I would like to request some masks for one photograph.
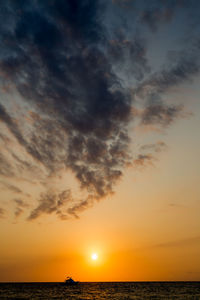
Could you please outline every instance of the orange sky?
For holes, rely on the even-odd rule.
[[[2,21],[8,16],[0,13],[0,33],[7,34],[0,52],[0,244],[0,282],[15,281],[63,281],[67,275],[79,281],[143,281],[176,280],[200,280],[200,182],[200,137],[200,89],[199,26],[191,26],[191,13],[195,21],[200,22],[193,5],[185,7],[180,5],[159,6],[154,8],[148,6],[151,1],[120,1],[108,1],[105,14],[92,2],[77,18],[81,18],[78,27],[73,17],[65,23],[63,17],[57,18],[64,11],[54,5],[55,13],[50,4],[54,2],[30,2],[35,22],[30,22],[26,9],[17,7],[11,2],[4,8],[11,20],[9,24]],[[98,260],[90,259],[93,252],[98,254]],[[195,44],[189,39],[192,32]],[[103,15],[103,27],[99,22]],[[40,3],[40,17],[37,7]],[[69,0],[73,12],[74,7]]]
[[[168,148],[166,152],[162,154],[154,166],[149,166],[142,170],[135,171],[131,168],[127,170],[123,180],[118,185],[115,194],[99,203],[92,208],[84,212],[78,220],[59,221],[54,216],[45,216],[33,222],[21,221],[11,221],[11,219],[2,219],[0,230],[1,241],[0,258],[0,281],[62,281],[67,274],[80,281],[138,280],[200,280],[200,266],[199,256],[200,246],[200,232],[199,205],[200,187],[198,183],[199,167],[198,157],[200,148],[199,140],[189,133],[200,124],[198,116],[194,114],[192,118],[180,121],[167,134]],[[90,259],[93,252],[98,253],[99,259],[95,262]]]

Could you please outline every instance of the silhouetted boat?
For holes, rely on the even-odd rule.
[[[64,283],[64,285],[69,286],[73,286],[78,284],[80,282],[78,281],[74,281],[71,277],[67,277],[67,278]]]

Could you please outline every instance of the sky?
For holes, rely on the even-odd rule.
[[[66,275],[82,281],[126,281],[181,280],[200,280],[200,215],[200,163],[199,159],[200,147],[199,131],[200,125],[200,2],[196,0],[69,0],[22,0],[18,1],[4,0],[0,3],[0,204],[0,281],[63,281]],[[99,254],[97,260],[90,259],[93,253]]]

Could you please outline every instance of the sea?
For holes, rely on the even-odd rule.
[[[146,299],[200,299],[200,282],[97,282],[99,283],[91,282],[81,283],[75,286],[65,286],[60,283],[0,283],[0,299],[72,299],[111,299],[139,299],[137,300]]]

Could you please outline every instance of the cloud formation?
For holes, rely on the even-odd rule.
[[[43,186],[44,190],[39,197],[34,209],[29,212],[28,220],[33,220],[44,214],[55,214],[62,219],[66,219],[70,216],[78,217],[79,213],[103,198],[113,193],[115,185],[123,175],[123,170],[133,160],[129,149],[130,139],[128,130],[131,119],[140,118],[140,124],[166,127],[183,114],[183,106],[169,103],[162,98],[172,87],[189,80],[199,72],[198,47],[197,42],[187,53],[185,49],[170,55],[170,63],[157,71],[152,70],[148,57],[148,42],[142,30],[145,23],[156,33],[160,23],[169,23],[176,11],[172,10],[177,7],[171,2],[163,9],[157,1],[155,8],[145,2],[132,4],[128,0],[125,11],[131,7],[125,23],[120,15],[119,1],[110,2],[94,0],[72,0],[28,1],[1,1],[0,6],[0,38],[1,42],[0,57],[0,84],[2,95],[0,102],[0,120],[13,143],[18,146],[16,151],[10,147],[3,147],[0,156],[0,176],[12,180],[6,187],[11,191],[19,194],[23,192],[13,183],[13,179],[22,177]],[[59,177],[61,170],[73,174],[84,196],[77,198],[73,196],[67,182],[63,189],[48,188],[47,180],[52,177]],[[142,165],[155,159],[155,154],[165,149],[165,144],[160,144],[144,146],[132,165]],[[27,202],[19,199],[14,201],[16,206],[15,216],[21,215]],[[141,12],[135,29],[131,28],[131,16],[137,18],[134,8]],[[138,101],[141,108],[141,115],[133,114],[132,105]],[[0,136],[0,142],[5,144],[7,136],[3,131]]]

